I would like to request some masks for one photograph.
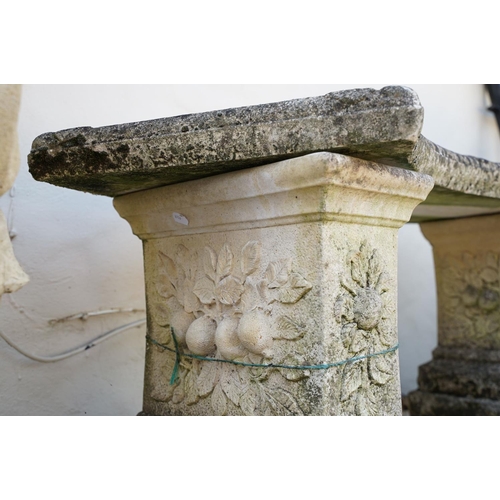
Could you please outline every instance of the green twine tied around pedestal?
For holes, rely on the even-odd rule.
[[[170,328],[172,337],[174,342],[175,350],[169,347],[160,343],[148,335],[146,335],[146,339],[151,343],[163,349],[174,353],[176,357],[174,366],[170,380],[170,385],[174,385],[177,379],[181,357],[186,357],[199,360],[212,362],[227,363],[240,366],[263,368],[279,368],[299,370],[323,370],[344,365],[372,357],[388,354],[395,351],[399,348],[399,343],[388,349],[374,353],[357,356],[341,361],[330,363],[314,365],[284,365],[269,363],[271,364],[261,364],[227,360],[223,359],[206,357],[193,354],[181,353],[176,336],[172,327]]]

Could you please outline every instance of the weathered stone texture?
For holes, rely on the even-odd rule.
[[[416,95],[411,89],[400,87],[387,87],[379,91],[368,89],[347,90],[322,96],[254,106],[173,117],[156,120],[97,128],[86,127],[45,134],[35,139],[29,159],[30,171],[36,179],[57,185],[112,196],[259,165],[321,151],[334,151],[393,165],[409,166],[407,159],[419,137],[423,119],[423,110]]]
[[[330,153],[317,153],[264,166],[117,197],[114,205],[144,243],[149,336],[170,349],[176,348],[171,327],[182,352],[219,360],[280,365],[272,368],[251,367],[182,357],[177,381],[170,385],[176,354],[150,342],[147,349],[144,400],[145,414],[189,415],[400,415],[401,409],[397,345],[396,298],[396,253],[397,229],[408,220],[415,205],[427,195],[433,180],[416,173]],[[325,370],[292,370],[283,366],[321,365],[381,353]]]
[[[21,85],[0,85],[0,196],[11,188],[19,169],[19,156],[17,136],[17,121],[20,103]],[[28,277],[21,268],[14,254],[6,221],[4,216],[0,211],[0,294],[14,292],[23,286],[28,282]]]
[[[497,414],[500,394],[500,214],[421,224],[422,231],[433,246],[438,296],[438,348],[433,352],[433,360],[419,368],[419,390],[409,395],[413,415],[424,415],[428,411],[433,415],[476,414]]]

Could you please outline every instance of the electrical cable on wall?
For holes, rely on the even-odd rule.
[[[85,351],[123,331],[136,327],[138,327],[146,323],[146,317],[138,320],[131,322],[113,329],[100,335],[92,340],[81,346],[72,349],[63,353],[51,356],[41,356],[29,353],[19,346],[0,331],[0,335],[5,341],[9,345],[21,354],[35,361],[46,363],[54,362],[62,360]]]

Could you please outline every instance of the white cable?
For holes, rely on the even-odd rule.
[[[50,320],[49,324],[53,325],[62,322],[69,321],[77,319],[85,320],[89,317],[103,315],[118,313],[127,313],[144,312],[144,309],[126,308],[112,308],[112,309],[92,311],[89,312],[79,313],[64,317]]]
[[[35,361],[46,363],[55,362],[72,356],[85,351],[121,332],[131,328],[140,326],[146,323],[146,319],[144,318],[116,328],[104,333],[82,346],[70,350],[64,353],[48,357],[31,354],[21,348],[0,331],[0,335],[5,341],[9,345],[23,355]]]

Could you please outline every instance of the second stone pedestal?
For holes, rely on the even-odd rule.
[[[438,346],[433,353],[433,360],[419,368],[419,390],[409,394],[410,411],[411,415],[500,415],[500,214],[420,224],[422,231],[433,247],[438,297]]]
[[[432,180],[425,175],[329,153],[318,153],[273,164],[117,197],[114,205],[144,243],[149,338],[145,371],[144,413],[152,415],[400,415],[401,407],[397,346],[396,309],[397,229],[409,219],[414,208],[432,188]]]

